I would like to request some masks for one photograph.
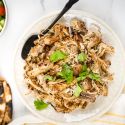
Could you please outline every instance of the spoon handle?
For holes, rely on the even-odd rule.
[[[61,11],[57,17],[47,29],[42,32],[43,35],[45,35],[54,25],[66,12],[70,9],[73,5],[74,4],[80,0],[69,0],[66,4],[62,11]]]

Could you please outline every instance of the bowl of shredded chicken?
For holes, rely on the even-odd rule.
[[[45,108],[50,105],[58,112],[68,113],[79,108],[82,109],[86,108],[87,105],[95,102],[98,96],[108,96],[108,80],[113,80],[112,72],[109,72],[109,68],[111,64],[110,60],[106,58],[108,54],[114,53],[114,48],[103,41],[101,37],[101,33],[99,30],[95,31],[87,29],[85,22],[82,21],[76,18],[71,19],[70,26],[66,26],[65,24],[57,23],[45,36],[39,35],[39,39],[34,41],[35,46],[31,49],[26,60],[25,59],[26,64],[24,68],[25,72],[25,81],[29,89],[37,95],[38,99],[34,103],[37,109],[38,107],[37,103],[42,103],[40,104],[46,105]],[[107,81],[103,80],[104,77],[108,79]]]
[[[20,96],[22,101],[29,110],[34,114],[41,119],[47,119],[46,121],[53,120],[51,121],[70,123],[74,125],[73,122],[79,122],[83,123],[83,121],[90,120],[102,115],[108,111],[118,98],[121,93],[124,86],[125,80],[124,73],[125,75],[125,66],[124,64],[125,60],[125,56],[123,47],[119,39],[110,27],[101,20],[94,16],[88,13],[81,11],[75,11],[70,11],[62,17],[62,19],[57,22],[47,34],[42,35],[42,31],[46,29],[51,23],[58,14],[58,12],[53,13],[44,17],[42,17],[38,20],[26,30],[18,42],[17,50],[15,54],[14,63],[14,70],[15,84]],[[27,40],[32,34],[39,34],[37,39],[34,42],[34,46],[30,50],[25,61],[21,56],[22,49],[24,45]]]

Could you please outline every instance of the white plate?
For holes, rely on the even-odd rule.
[[[78,11],[74,10],[75,11],[70,11],[65,15],[61,21],[67,22],[68,21],[72,18],[76,17],[81,19],[87,22],[87,26],[89,26],[93,23],[98,25],[101,29],[102,35],[103,33],[103,38],[107,43],[111,45],[115,48],[115,52],[111,57],[110,59],[112,63],[110,70],[114,73],[114,79],[112,83],[110,84],[109,89],[109,93],[107,97],[99,97],[96,101],[96,102],[88,106],[85,110],[79,111],[75,111],[71,113],[68,114],[58,113],[50,106],[46,109],[42,111],[36,111],[33,104],[34,98],[32,95],[26,95],[27,91],[27,88],[24,82],[23,77],[24,70],[23,69],[24,64],[24,60],[22,60],[21,55],[22,48],[25,42],[31,35],[35,33],[39,33],[40,31],[48,26],[58,13],[59,12],[55,12],[47,16],[43,17],[38,20],[32,25],[27,30],[20,39],[19,42],[16,52],[14,62],[14,63],[15,83],[22,100],[26,107],[33,113],[38,117],[40,118],[44,117],[55,121],[65,122],[69,122],[82,121],[89,120],[99,116],[107,112],[112,105],[117,99],[121,93],[122,90],[124,85],[125,80],[124,76],[125,72],[125,64],[124,66],[125,58],[125,54],[122,45],[120,41],[116,35],[111,29],[110,27],[106,25],[103,21],[92,15],[88,13],[82,11]]]

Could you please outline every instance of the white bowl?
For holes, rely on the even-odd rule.
[[[5,22],[1,32],[0,31],[0,36],[3,34],[6,28],[8,19],[8,14],[6,2],[7,1],[3,0],[4,5],[5,9]]]
[[[44,115],[44,117],[55,121],[64,122],[71,122],[72,125],[75,122],[82,122],[87,120],[87,121],[97,117],[103,114],[109,110],[109,109],[117,99],[121,93],[124,86],[125,80],[124,73],[125,75],[125,63],[124,65],[125,59],[125,55],[123,47],[119,39],[109,26],[106,25],[103,21],[92,15],[88,13],[81,11],[75,10],[73,10],[66,13],[61,21],[66,22],[70,20],[71,18],[76,17],[81,19],[87,22],[87,26],[88,26],[93,23],[98,25],[101,29],[102,35],[103,33],[103,38],[107,43],[111,45],[115,48],[115,52],[111,57],[110,59],[112,63],[110,69],[114,74],[114,79],[112,83],[110,84],[109,89],[109,93],[107,97],[99,97],[96,101],[96,102],[88,106],[85,110],[79,111],[75,111],[69,114],[57,113],[51,106],[44,110],[40,111],[36,111],[33,102],[35,98],[31,95],[26,95],[27,91],[27,88],[24,82],[23,75],[24,71],[23,68],[24,64],[24,60],[21,58],[21,54],[22,48],[25,42],[31,35],[35,33],[39,33],[41,30],[46,28],[52,21],[59,12],[55,12],[47,16],[41,18],[28,28],[27,30],[22,36],[19,41],[19,43],[16,52],[14,61],[14,65],[15,83],[22,100],[25,106],[34,114],[41,119]]]

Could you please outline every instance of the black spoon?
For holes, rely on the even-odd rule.
[[[42,35],[45,35],[54,25],[68,10],[72,7],[72,5],[79,1],[80,0],[69,0],[66,4],[62,11],[61,11],[57,17],[47,29],[42,32]],[[27,40],[24,45],[22,49],[22,51],[21,55],[23,59],[26,59],[29,52],[32,46],[33,47],[34,46],[34,42],[37,38],[38,40],[38,34],[35,34],[33,35],[27,39]]]

